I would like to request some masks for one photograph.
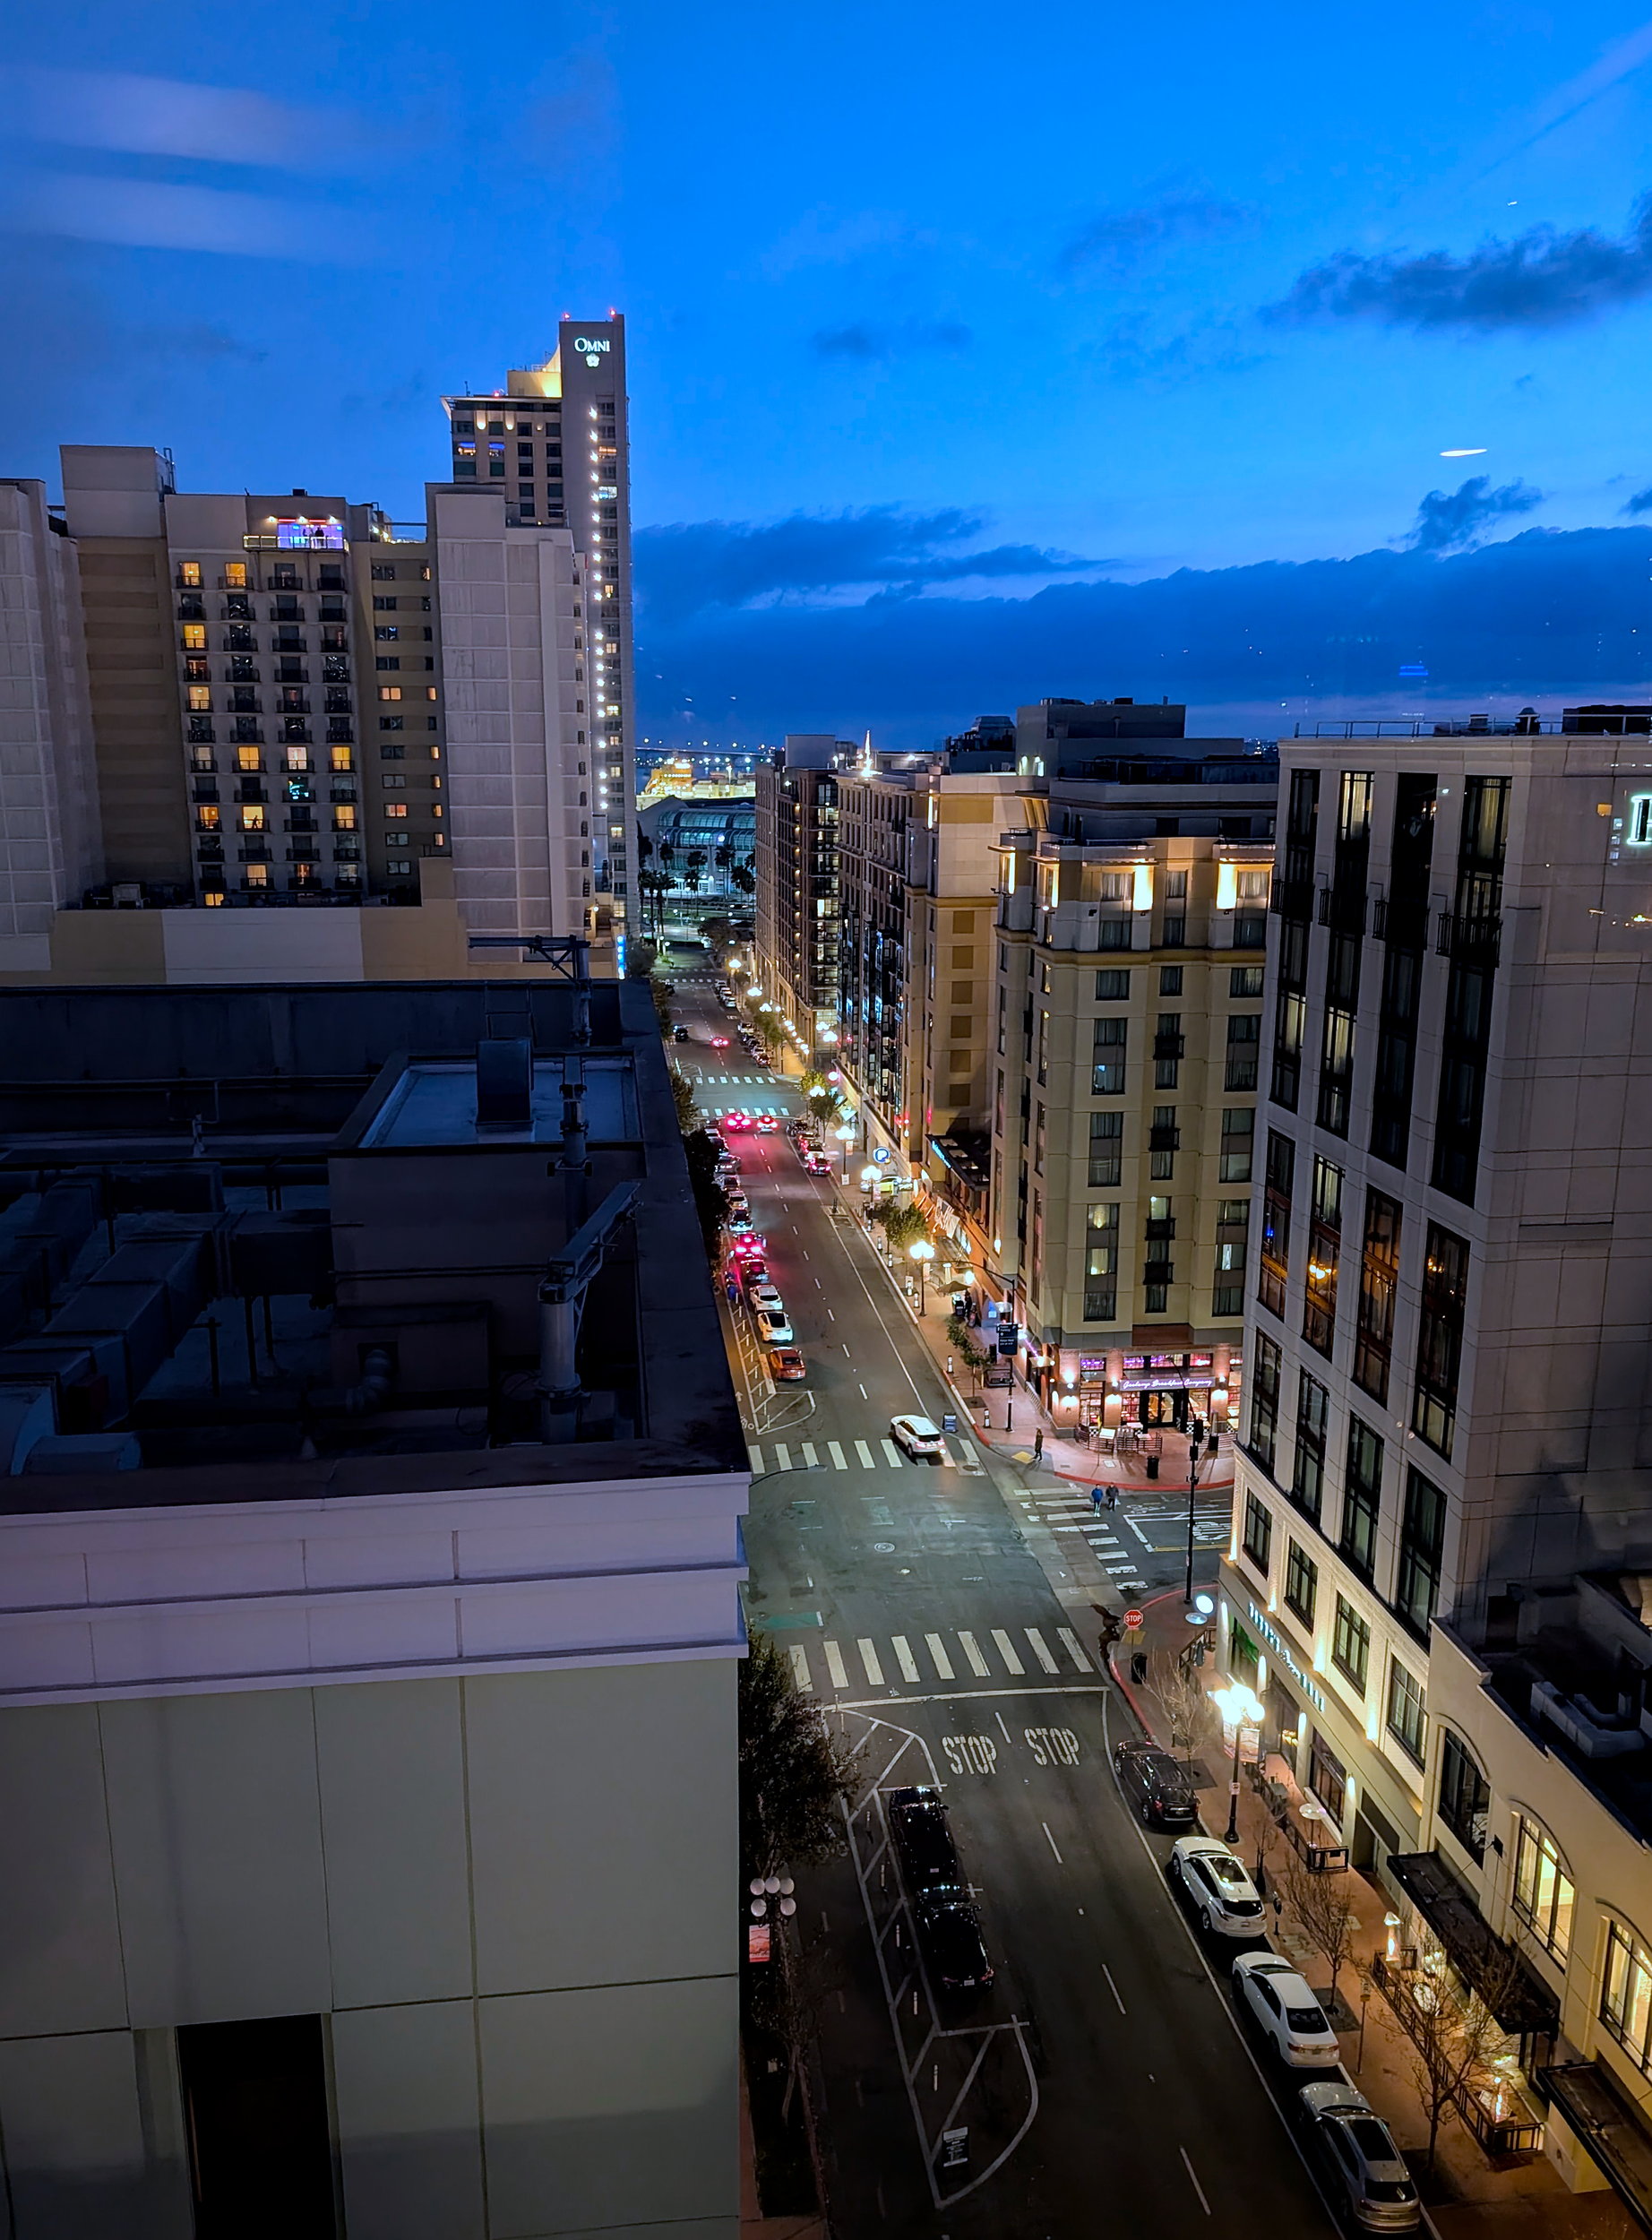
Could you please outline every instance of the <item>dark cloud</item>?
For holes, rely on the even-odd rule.
[[[668,626],[709,607],[736,607],[779,595],[831,592],[845,587],[921,587],[968,579],[1045,576],[1107,564],[1020,544],[959,550],[986,526],[980,515],[955,507],[919,515],[893,505],[847,511],[836,515],[795,514],[772,523],[714,521],[640,530],[635,538],[639,590],[653,623]]]
[[[1620,510],[1624,515],[1638,516],[1652,511],[1652,486],[1632,495]]]
[[[1230,232],[1243,223],[1250,214],[1239,204],[1207,194],[1168,194],[1146,203],[1101,212],[1064,246],[1056,262],[1061,269],[1071,271],[1092,266],[1117,268],[1134,263],[1156,251],[1184,240]]]
[[[1652,195],[1636,203],[1625,237],[1613,240],[1591,227],[1564,233],[1542,225],[1507,241],[1490,237],[1464,257],[1439,250],[1411,257],[1364,255],[1347,250],[1301,273],[1283,300],[1267,308],[1263,315],[1280,322],[1360,317],[1420,329],[1456,328],[1476,332],[1556,327],[1579,323],[1652,293]]]
[[[970,348],[973,339],[972,330],[957,322],[875,321],[862,320],[837,328],[816,331],[810,340],[816,354],[825,358],[844,358],[876,362],[912,352],[939,351],[957,354]]]
[[[1149,582],[1053,584],[1027,598],[872,599],[864,604],[709,609],[674,625],[650,610],[641,625],[650,685],[647,729],[684,704],[725,707],[737,692],[743,737],[873,724],[880,738],[920,742],[954,729],[983,708],[1010,707],[1049,694],[1165,695],[1192,704],[1252,703],[1259,729],[1289,720],[1261,711],[1331,699],[1355,710],[1414,705],[1417,687],[1398,683],[1401,663],[1428,666],[1430,705],[1454,695],[1459,706],[1553,702],[1558,696],[1652,698],[1652,634],[1644,631],[1648,530],[1628,528],[1557,532],[1535,530],[1455,556],[1385,549],[1343,559],[1182,572]]]
[[[1531,512],[1543,501],[1544,494],[1519,480],[1493,488],[1488,475],[1467,478],[1455,492],[1432,491],[1420,502],[1415,526],[1407,541],[1412,549],[1436,554],[1461,551],[1479,542],[1497,522]]]

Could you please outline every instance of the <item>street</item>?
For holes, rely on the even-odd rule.
[[[1137,1732],[1129,1706],[1101,1669],[1094,1612],[1035,1551],[1083,1539],[1114,1581],[1149,1596],[1182,1581],[1187,1506],[1168,1487],[1095,1517],[1086,1491],[983,1447],[929,1356],[868,1237],[831,1181],[806,1175],[787,1136],[727,1135],[809,1374],[804,1385],[770,1384],[740,1306],[727,1319],[753,1453],[748,1620],[783,1646],[796,1677],[865,1751],[869,1771],[845,1856],[800,1881],[801,1974],[818,2019],[824,2105],[819,2111],[833,2230],[848,2240],[884,2233],[1079,2240],[1122,2214],[1159,2234],[1321,2235],[1334,2230],[1232,2016],[1222,1951],[1202,1951],[1164,1878],[1169,1839],[1142,1831],[1114,1787],[1109,1749]],[[884,1795],[914,1782],[942,1788],[997,1973],[983,1997],[932,1997],[885,1836]],[[675,1007],[693,1038],[672,1049],[705,1109],[796,1110],[796,1091],[706,1038],[733,1031],[704,975],[678,969]],[[888,1437],[893,1414],[957,1417],[944,1463],[908,1461]],[[1199,1503],[1199,1576],[1210,1577],[1228,1512],[1225,1495]]]

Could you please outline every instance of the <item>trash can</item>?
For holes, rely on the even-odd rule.
[[[1145,1469],[1148,1480],[1157,1481],[1159,1468],[1159,1458],[1157,1454],[1149,1453],[1146,1458]]]

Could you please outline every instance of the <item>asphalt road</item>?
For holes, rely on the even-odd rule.
[[[844,1858],[810,1873],[800,1891],[801,1974],[820,2020],[822,2136],[834,2235],[1088,2240],[1120,2217],[1157,2235],[1320,2236],[1335,2230],[1263,2082],[1264,2055],[1239,2033],[1224,1985],[1228,1952],[1202,1947],[1164,1879],[1168,1841],[1142,1831],[1114,1787],[1108,1750],[1135,1730],[1128,1707],[1097,1667],[1094,1625],[1059,1600],[1022,1538],[1023,1474],[965,1435],[951,1439],[946,1466],[891,1460],[890,1416],[956,1409],[857,1226],[829,1219],[827,1188],[806,1176],[785,1136],[729,1136],[810,1375],[804,1388],[746,1383],[747,1419],[761,1453],[749,1526],[749,1619],[786,1648],[797,1676],[865,1752],[870,1777]],[[932,1997],[884,1835],[883,1794],[914,1781],[942,1786],[998,1974],[990,1992],[971,2002]],[[796,1093],[705,1038],[728,1030],[709,986],[680,970],[675,1007],[693,1038],[674,1050],[705,1107],[796,1108]],[[963,2163],[942,2168],[942,2135],[965,2130]]]

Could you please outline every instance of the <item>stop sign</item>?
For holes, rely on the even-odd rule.
[[[1131,1608],[1123,1613],[1123,1623],[1127,1629],[1140,1628],[1143,1623],[1143,1613],[1139,1609]]]

